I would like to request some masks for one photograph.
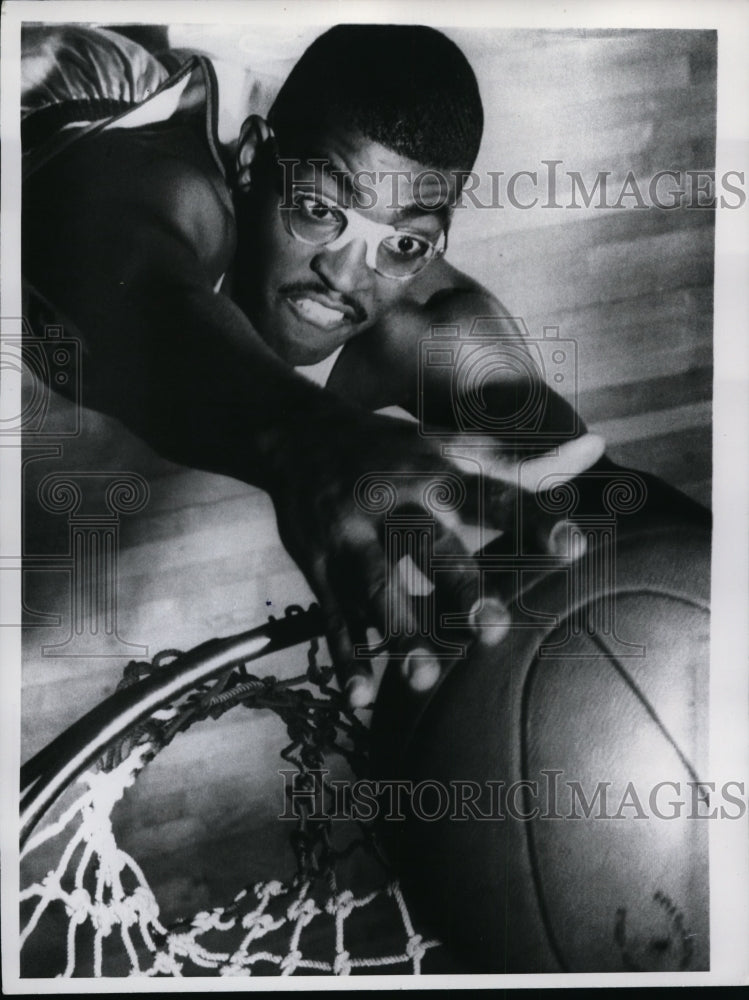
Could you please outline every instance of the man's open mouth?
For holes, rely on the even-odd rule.
[[[286,299],[293,311],[304,321],[326,331],[332,330],[344,325],[354,325],[366,318],[364,310],[356,304],[347,301],[335,299],[316,290],[306,289],[295,290],[286,292]]]
[[[342,310],[325,306],[320,303],[308,298],[291,299],[290,303],[305,321],[324,329],[331,329],[350,321]]]

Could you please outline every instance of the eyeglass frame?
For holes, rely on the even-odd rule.
[[[428,264],[445,255],[447,248],[447,233],[443,228],[438,239],[442,241],[442,247],[432,243],[424,235],[368,219],[355,209],[340,205],[319,192],[311,185],[302,183],[293,186],[293,191],[300,190],[313,195],[325,205],[341,214],[345,218],[345,223],[339,235],[330,240],[322,242],[305,239],[293,231],[290,218],[293,209],[282,201],[279,206],[283,224],[288,234],[298,241],[307,245],[322,247],[335,252],[358,238],[364,241],[366,249],[365,261],[368,267],[384,278],[397,281],[407,280],[424,270]],[[409,236],[424,242],[432,248],[432,252],[423,259],[424,263],[413,272],[401,275],[385,274],[376,267],[377,251],[386,238],[394,235]]]

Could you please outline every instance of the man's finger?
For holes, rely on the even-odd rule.
[[[401,665],[401,672],[404,679],[413,692],[420,693],[425,693],[433,688],[441,676],[442,667],[432,648],[425,642],[413,646],[408,652]]]
[[[474,639],[482,643],[494,644],[504,636],[509,626],[509,613],[499,596],[486,593],[485,584],[480,569],[458,535],[438,525],[431,552],[422,553],[417,567],[426,575],[431,574],[435,589],[434,594],[427,599],[433,601],[432,621],[434,632],[432,638],[435,644],[446,643],[462,646]]]
[[[484,528],[493,538],[497,532],[512,529],[518,491],[510,483],[509,475],[504,479],[481,474],[481,467],[475,460],[465,466],[466,470],[461,478],[465,489],[460,508],[449,518],[441,514],[438,519],[439,527],[471,543],[463,546],[473,551],[481,548],[491,539],[483,537]],[[515,481],[519,477],[515,465]],[[467,526],[476,529],[467,531]]]
[[[544,515],[539,517],[535,526],[534,539],[540,551],[556,557],[565,562],[572,562],[578,560],[585,554],[587,547],[586,536],[580,531],[575,529],[574,524],[566,518],[553,518],[548,515]]]
[[[348,621],[346,616],[333,588],[328,580],[326,559],[318,558],[314,563],[310,572],[310,582],[318,599],[325,626],[325,634],[340,686],[352,708],[360,708],[371,703],[374,696],[374,687],[371,674],[371,666],[366,658],[355,656],[352,632],[358,633],[358,626],[353,622]]]
[[[340,671],[341,685],[351,708],[364,708],[371,705],[374,700],[376,692],[371,663],[368,656],[358,655],[352,652],[352,656]],[[365,648],[367,639],[366,630],[364,623],[360,622],[349,625],[349,632],[353,642],[353,648]]]
[[[398,551],[386,554],[379,541],[373,540],[373,535],[359,531],[345,547],[339,547],[328,567],[330,590],[336,593],[335,605],[341,609],[347,628],[345,637],[334,631],[334,641],[338,651],[337,670],[340,682],[352,707],[364,707],[374,700],[375,688],[369,656],[355,655],[356,648],[367,648],[366,626],[374,626],[389,644],[413,642],[418,630],[413,608],[414,597],[409,586],[410,575],[403,570],[404,559],[398,559]],[[351,645],[351,655],[344,657],[342,651],[348,652],[346,637]],[[424,667],[421,663],[416,673],[423,678]]]
[[[379,541],[368,538],[338,551],[331,572],[331,582],[337,594],[347,621],[373,626],[383,635],[412,633],[414,625],[410,591],[396,552],[386,553]]]
[[[601,458],[605,449],[605,440],[599,435],[589,433],[561,445],[554,451],[537,457],[518,461],[495,451],[483,448],[473,457],[447,453],[448,460],[456,468],[474,478],[479,472],[483,477],[511,487],[516,487],[533,492],[552,486],[554,482],[561,482],[571,479],[587,470]],[[550,477],[554,479],[546,485],[543,481]]]

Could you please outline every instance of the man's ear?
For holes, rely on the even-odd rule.
[[[244,122],[241,128],[236,155],[237,182],[239,189],[246,194],[251,186],[251,168],[261,151],[267,144],[275,141],[273,130],[263,118],[257,115],[250,115]]]

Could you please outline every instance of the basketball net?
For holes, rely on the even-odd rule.
[[[426,952],[440,943],[417,932],[401,888],[379,853],[372,826],[358,821],[358,837],[338,847],[329,812],[315,807],[313,801],[329,801],[333,791],[324,777],[326,755],[341,754],[357,774],[365,759],[367,729],[330,685],[334,668],[317,664],[318,640],[311,639],[306,672],[289,679],[253,676],[244,664],[234,665],[173,703],[161,707],[109,749],[94,767],[81,773],[73,786],[75,797],[56,817],[30,836],[21,854],[22,860],[53,851],[57,861],[44,877],[22,888],[21,903],[28,915],[22,926],[21,949],[37,934],[45,935],[45,915],[63,912],[66,961],[56,975],[217,976],[324,974],[340,976],[358,972],[389,971],[419,975]],[[111,814],[145,767],[178,735],[199,720],[218,717],[237,705],[270,709],[284,722],[289,741],[279,755],[296,769],[299,786],[312,793],[295,803],[298,817],[291,838],[297,870],[288,882],[272,878],[244,887],[227,905],[205,910],[165,927],[161,920],[159,903],[138,863],[117,844]],[[368,852],[381,868],[380,886],[361,894],[343,883],[342,863],[355,852]],[[377,943],[350,932],[347,921],[353,914],[378,907],[377,925],[388,929],[379,942],[388,946],[381,954],[371,954]],[[147,663],[129,663],[120,687],[138,684],[181,655],[168,650]],[[328,941],[326,956],[305,945]]]

